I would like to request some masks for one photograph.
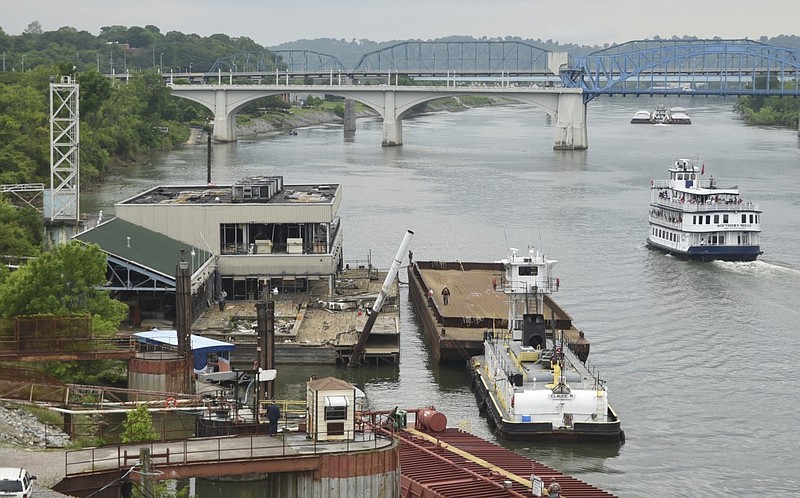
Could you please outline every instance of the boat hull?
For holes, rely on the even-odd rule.
[[[551,440],[616,443],[624,442],[625,437],[621,427],[621,422],[610,407],[608,415],[611,421],[604,423],[587,423],[575,422],[571,429],[559,428],[554,428],[550,422],[520,422],[504,419],[503,415],[474,362],[469,362],[468,367],[471,382],[479,408],[486,416],[496,435],[502,438],[510,440],[542,441]]]
[[[758,256],[762,254],[759,246],[700,246],[690,247],[688,251],[684,251],[664,246],[649,240],[647,242],[648,248],[669,254],[684,260],[701,261],[715,261],[748,262],[757,260]]]

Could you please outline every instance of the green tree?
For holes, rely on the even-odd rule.
[[[159,439],[159,435],[154,428],[151,414],[148,410],[146,405],[141,404],[135,409],[127,412],[126,420],[123,422],[124,430],[121,439],[123,443],[131,443],[151,441]]]
[[[0,197],[0,255],[27,256],[34,256],[38,254],[42,241],[43,225],[40,213],[32,208],[15,206],[5,198]]]
[[[111,298],[108,292],[101,289],[106,280],[106,257],[98,246],[74,241],[68,244],[57,246],[9,275],[0,287],[0,316],[7,317],[42,314],[62,316],[89,313],[92,317],[92,329],[96,333],[109,335],[116,332],[120,323],[127,315],[127,305]]]

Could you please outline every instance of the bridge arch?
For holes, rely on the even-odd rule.
[[[630,93],[667,95],[685,92],[704,95],[796,95],[800,89],[800,50],[774,46],[746,39],[726,40],[721,39],[699,40],[635,40],[594,52],[587,56],[574,58],[569,67],[561,73],[564,86],[584,89],[586,102],[598,96]]]
[[[284,93],[326,93],[352,99],[376,111],[383,118],[383,129],[382,146],[402,145],[402,118],[416,105],[441,98],[468,95],[483,95],[507,98],[533,105],[556,117],[556,135],[554,149],[584,149],[588,146],[586,135],[586,109],[581,100],[582,91],[578,89],[495,87],[476,88],[468,87],[431,87],[373,86],[352,85],[348,86],[313,86],[301,85],[273,87],[250,85],[171,85],[173,95],[200,103],[214,113],[214,140],[226,142],[236,140],[236,128],[235,117],[244,106],[256,99]]]
[[[547,70],[547,55],[551,52],[520,40],[439,40],[437,41],[408,41],[395,44],[367,53],[361,57],[354,67],[353,72],[411,71],[434,74],[448,71],[499,74],[503,72],[531,72]]]

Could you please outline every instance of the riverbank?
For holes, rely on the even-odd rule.
[[[0,466],[7,467],[22,467],[28,469],[36,477],[37,497],[41,488],[49,488],[63,479],[65,472],[65,448],[69,442],[68,436],[55,426],[43,423],[36,417],[24,409],[8,403],[0,403]]]

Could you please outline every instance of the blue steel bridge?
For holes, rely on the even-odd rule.
[[[199,78],[212,79],[221,74],[250,77],[277,83],[284,77],[322,78],[327,80],[385,78],[391,84],[401,77],[419,80],[469,83],[559,86],[582,89],[584,103],[602,95],[704,95],[731,96],[754,95],[800,97],[800,50],[770,45],[746,39],[714,40],[641,40],[631,41],[584,55],[572,55],[565,52],[551,52],[522,41],[409,41],[395,44],[363,55],[352,67],[348,67],[334,56],[307,50],[282,50],[258,53],[240,53],[218,59],[208,73],[200,73]],[[174,77],[190,77],[197,81],[198,73],[181,75],[175,72]]]

